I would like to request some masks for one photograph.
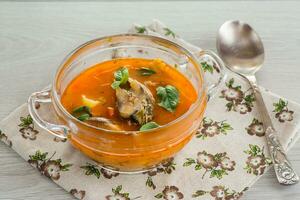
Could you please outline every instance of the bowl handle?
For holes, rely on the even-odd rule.
[[[207,57],[214,63],[215,67],[218,71],[218,77],[217,81],[212,83],[207,86],[207,92],[208,100],[213,97],[216,93],[218,88],[226,79],[227,75],[225,72],[225,65],[221,58],[215,53],[213,51],[209,50],[203,50],[196,54],[197,57],[201,59]],[[201,62],[200,65],[202,65]]]
[[[71,130],[66,126],[53,124],[42,119],[42,118],[38,113],[36,107],[36,103],[51,103],[51,94],[50,96],[51,90],[49,85],[47,88],[41,91],[31,94],[28,100],[28,107],[29,113],[35,122],[42,128],[48,131],[52,134],[59,138],[66,139],[68,134]]]

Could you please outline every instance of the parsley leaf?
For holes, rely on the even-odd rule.
[[[210,65],[206,62],[201,62],[201,65],[204,72],[208,71],[209,72],[212,74],[213,74],[213,66]]]
[[[99,179],[101,175],[101,173],[97,166],[90,163],[86,163],[86,165],[80,167],[80,168],[85,170],[85,175],[89,176],[92,175],[96,176]]]
[[[156,87],[157,96],[160,102],[159,101],[158,105],[164,108],[168,111],[173,113],[179,103],[179,93],[177,89],[174,86],[168,85],[164,87],[161,86],[157,88]]]
[[[281,99],[279,99],[278,103],[274,103],[273,105],[275,109],[274,108],[273,112],[281,112],[286,107],[288,103],[285,101]]]
[[[175,34],[172,30],[168,28],[164,28],[165,32],[166,37],[167,36],[170,36],[171,35],[174,39],[176,35]]]
[[[155,122],[149,122],[147,123],[142,126],[141,125],[140,131],[143,131],[153,129],[159,127],[159,125]]]
[[[125,67],[123,67],[121,68],[114,73],[115,80],[114,81],[111,85],[112,88],[115,89],[119,87],[119,86],[124,84],[128,81],[129,75],[128,69]]]
[[[78,120],[83,121],[88,120],[91,116],[92,118],[91,109],[87,106],[81,106],[79,107],[74,109],[72,113],[72,115],[78,119]]]
[[[156,72],[152,69],[144,67],[143,67],[139,69],[138,70],[139,74],[142,76],[150,76],[154,74],[156,74]]]
[[[139,33],[145,33],[146,31],[146,27],[144,26],[140,27],[135,27],[135,28],[138,34]]]

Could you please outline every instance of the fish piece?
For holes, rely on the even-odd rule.
[[[111,120],[103,117],[91,117],[87,120],[85,121],[93,123],[99,123],[103,126],[108,128],[112,130],[120,131],[121,129],[120,127]]]
[[[120,87],[116,89],[117,105],[117,107],[121,117],[126,118],[131,118],[137,122],[141,125],[151,121],[153,118],[153,110],[155,101],[153,96],[150,90],[144,85],[135,79],[129,78],[128,80],[130,88],[122,88]]]

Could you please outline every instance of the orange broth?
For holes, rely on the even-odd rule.
[[[170,66],[161,60],[157,59],[126,58],[122,59],[116,59],[97,64],[84,71],[71,81],[62,95],[61,102],[68,112],[72,113],[74,109],[84,105],[82,98],[83,95],[90,99],[101,102],[90,109],[93,116],[105,117],[113,121],[123,130],[139,130],[140,126],[136,123],[130,123],[128,119],[124,119],[119,116],[117,107],[116,106],[116,99],[115,90],[110,86],[114,80],[114,72],[120,68],[125,67],[128,69],[130,78],[135,79],[149,88],[155,99],[154,114],[153,121],[160,125],[163,125],[175,120],[189,110],[190,106],[197,100],[197,93],[189,80],[175,68]],[[156,95],[156,88],[160,86],[165,86],[170,85],[176,87],[179,92],[179,103],[174,112],[170,112],[158,105],[158,99]],[[139,69],[144,67],[150,68],[155,71],[155,74],[148,76],[143,76],[139,73]]]

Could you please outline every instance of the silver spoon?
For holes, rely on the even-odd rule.
[[[279,183],[286,185],[294,184],[299,182],[299,178],[289,162],[285,153],[277,137],[276,131],[273,126],[269,115],[265,105],[259,88],[256,79],[255,74],[261,67],[264,61],[264,48],[261,40],[258,34],[247,24],[240,21],[226,21],[220,28],[217,37],[217,49],[220,56],[231,71],[235,72],[244,77],[248,80],[254,92],[256,101],[264,127],[269,151],[273,162],[276,175]]]

